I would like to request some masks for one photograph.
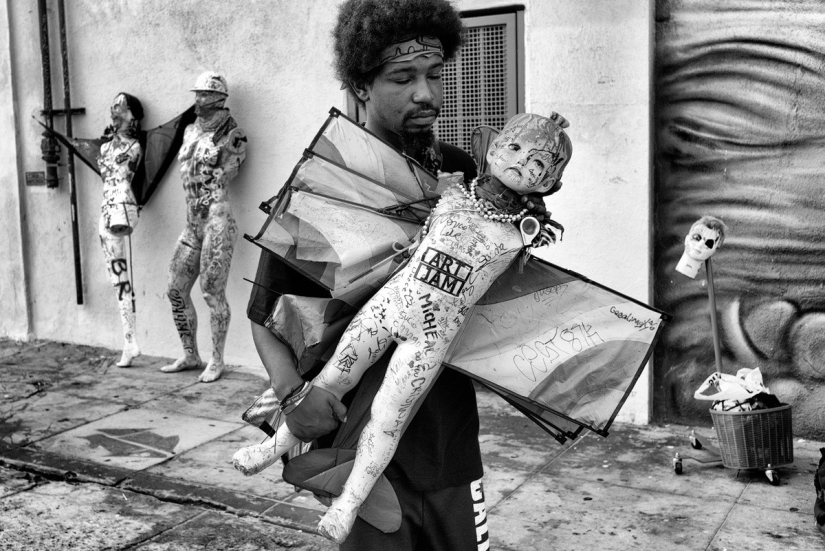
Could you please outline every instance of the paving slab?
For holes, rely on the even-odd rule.
[[[512,468],[505,465],[493,465],[485,464],[482,482],[485,500],[485,504],[488,510],[497,505],[512,494],[536,473]]]
[[[283,500],[295,494],[295,488],[282,480],[283,464],[279,461],[255,476],[245,476],[231,465],[232,456],[241,447],[262,442],[266,436],[257,428],[245,424],[242,428],[225,434],[202,445],[177,455],[173,460],[151,467],[147,472],[172,479],[178,479],[190,482],[228,488],[240,493],[275,500]]]
[[[162,360],[147,366],[134,366],[127,368],[120,368],[112,364],[101,368],[72,374],[53,381],[50,391],[81,397],[98,397],[132,406],[139,405],[166,395],[175,394],[198,384],[196,378],[171,377],[167,374],[160,372],[157,367],[164,364]]]
[[[59,453],[46,452],[32,447],[6,447],[0,446],[0,463],[24,471],[41,474],[52,478],[75,482],[88,482],[110,486],[114,486],[128,476],[129,472],[122,468],[98,463],[81,458],[70,457]]]
[[[163,502],[151,497],[93,484],[76,485],[48,483],[22,493],[10,495],[0,500],[0,516],[3,520],[0,535],[0,548],[18,551],[51,550],[97,551],[103,549],[123,549],[129,544],[145,540],[203,512],[171,503]]]
[[[732,503],[623,487],[580,478],[562,478],[539,474],[532,478],[506,499],[488,511],[492,548],[512,550],[537,549],[597,549],[601,551],[623,551],[627,549],[704,550],[712,539],[715,526],[719,526],[730,510]]]
[[[297,551],[335,551],[339,547],[318,535],[258,521],[254,519],[234,517],[215,512],[208,512],[151,539],[152,540],[134,547],[137,551],[201,551],[205,550],[272,551],[284,550]]]
[[[45,341],[36,341],[31,343],[25,343],[12,355],[0,358],[0,365],[9,365],[22,366],[37,369],[47,369],[58,370],[65,373],[78,373],[92,369],[100,368],[117,361],[120,353],[108,349],[83,345]]]
[[[37,443],[39,449],[70,457],[75,457],[132,470],[142,470],[167,460],[185,451],[208,442],[240,427],[240,423],[231,423],[179,414],[137,408],[118,413],[65,432]]]
[[[34,475],[30,473],[13,469],[0,465],[0,499],[9,495],[27,490],[36,486],[35,478],[39,478],[38,475]]]
[[[732,470],[727,471],[736,473],[738,478],[748,477],[753,483],[748,484],[739,501],[741,504],[783,511],[793,511],[794,509],[810,513],[813,506],[812,496],[814,476],[821,455],[819,451],[820,443],[812,443],[797,439],[794,443],[794,463],[788,466],[784,466],[778,469],[780,477],[780,485],[776,487],[770,485],[766,476],[760,471],[743,471],[739,473]]]
[[[742,549],[750,551],[821,551],[825,546],[816,527],[811,508],[806,508],[805,512],[773,511],[767,518],[762,508],[746,505],[738,505],[728,516],[709,546],[708,551],[730,551]]]
[[[126,405],[101,399],[81,398],[62,393],[42,392],[23,400],[16,400],[0,404],[0,442],[7,445],[24,446],[81,426],[92,421],[98,420],[125,410]]]
[[[624,486],[698,497],[724,498],[742,493],[742,483],[735,480],[735,473],[718,466],[708,466],[683,459],[683,474],[675,475],[672,460],[676,452],[704,457],[706,452],[690,448],[688,437],[690,430],[686,427],[673,428],[652,426],[615,425],[607,437],[588,434],[577,440],[563,456],[548,464],[541,472],[556,477],[577,477]]]
[[[196,417],[241,422],[241,415],[266,388],[266,384],[259,379],[248,376],[222,377],[218,380],[210,383],[196,383],[200,370],[189,370],[177,373],[164,374],[172,384],[180,386],[177,391],[160,396],[145,405],[154,409],[180,413]],[[190,381],[197,384],[183,384]]]
[[[278,503],[263,513],[263,517],[271,520],[276,523],[306,531],[315,532],[319,521],[326,509],[311,493],[304,491],[294,495],[286,501]]]
[[[239,515],[259,515],[279,502],[240,492],[226,486],[220,487],[156,475],[146,472],[138,472],[122,480],[118,486],[122,488],[150,495],[168,501],[191,504],[203,505],[220,510],[233,512]]]
[[[492,467],[506,465],[510,468],[528,471],[538,471],[571,446],[570,442],[563,445],[518,412],[497,395],[483,388],[476,386],[480,421],[479,439],[484,465]]]

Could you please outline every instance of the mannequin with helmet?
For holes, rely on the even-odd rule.
[[[200,382],[211,382],[220,378],[225,367],[223,354],[230,318],[230,310],[225,293],[238,227],[229,202],[228,184],[236,175],[246,156],[247,137],[224,105],[229,92],[225,77],[208,70],[199,76],[194,84],[196,121],[186,128],[179,155],[181,178],[186,198],[186,225],[177,242],[169,270],[167,294],[172,307],[173,319],[184,349],[184,355],[171,364],[160,368],[164,372],[175,372],[201,367],[201,360],[197,345],[197,317],[190,294],[196,279],[200,276],[200,287],[209,309],[213,354],[199,378]]]
[[[127,260],[125,238],[131,234],[138,222],[138,205],[131,187],[132,180],[142,160],[143,152],[140,122],[144,115],[142,105],[137,98],[126,93],[120,93],[115,98],[110,108],[111,124],[105,130],[99,156],[97,161],[103,183],[103,197],[99,227],[99,236],[110,279],[117,295],[124,340],[122,356],[116,365],[127,368],[140,353],[135,334],[135,319],[134,296]]]

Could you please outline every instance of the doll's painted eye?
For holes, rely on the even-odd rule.
[[[543,170],[544,170],[545,166],[544,163],[538,160],[537,160],[533,162],[535,163],[535,164],[540,171]]]
[[[510,143],[512,144],[509,144],[508,148],[513,151],[518,151],[521,149],[519,145],[515,143]]]
[[[698,242],[702,240],[702,238],[700,234],[696,233],[694,233],[691,237],[692,240]]]

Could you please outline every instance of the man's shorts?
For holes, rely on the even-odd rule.
[[[464,485],[430,492],[421,492],[413,489],[401,479],[393,479],[392,483],[402,509],[402,525],[397,532],[386,534],[358,518],[348,538],[340,547],[341,551],[481,551],[490,549],[483,489],[480,479]]]

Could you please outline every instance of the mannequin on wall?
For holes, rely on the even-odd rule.
[[[199,276],[202,293],[209,308],[212,339],[212,356],[197,380],[209,383],[220,378],[225,368],[223,354],[230,318],[230,310],[225,293],[237,232],[237,224],[232,213],[227,186],[237,173],[246,156],[247,137],[224,106],[229,91],[225,78],[210,70],[198,76],[194,88],[196,121],[186,128],[179,155],[181,178],[186,196],[186,225],[177,242],[169,270],[167,293],[172,307],[173,317],[185,354],[172,364],[160,368],[164,372],[175,372],[202,367],[197,345],[197,318],[190,294],[195,281]]]
[[[115,98],[110,109],[112,123],[105,131],[97,163],[103,183],[103,198],[99,228],[99,235],[110,278],[117,295],[124,340],[122,355],[116,366],[127,367],[141,354],[136,338],[135,327],[136,320],[134,302],[134,293],[129,275],[129,266],[127,262],[125,241],[135,228],[138,220],[138,206],[131,185],[142,161],[143,149],[140,138],[141,134],[140,121],[143,117],[143,107],[136,97],[121,92]]]

